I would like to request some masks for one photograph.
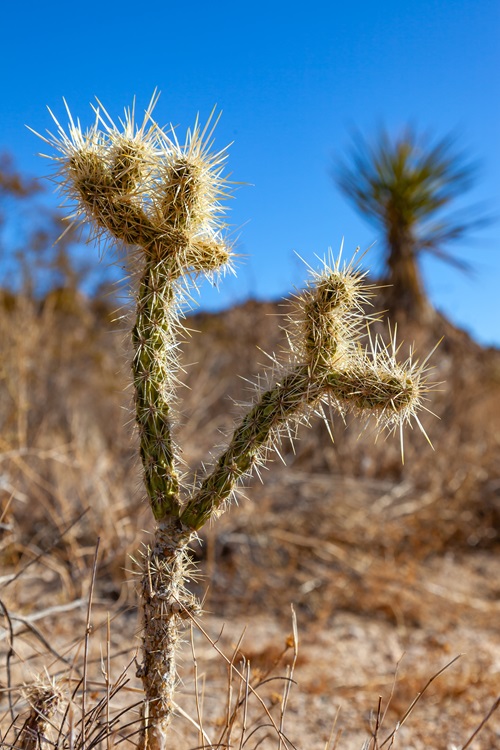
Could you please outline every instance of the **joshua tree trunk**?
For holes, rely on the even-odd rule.
[[[426,295],[415,252],[415,242],[407,231],[396,228],[390,232],[387,264],[389,269],[389,275],[387,281],[388,287],[386,294],[389,309],[392,315],[397,318],[403,313],[404,319],[422,323],[428,322],[432,317],[433,309]]]

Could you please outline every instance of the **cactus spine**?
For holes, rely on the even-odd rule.
[[[366,323],[363,307],[370,293],[359,270],[333,261],[312,275],[304,292],[297,296],[287,327],[290,350],[275,366],[267,384],[235,430],[229,444],[208,473],[192,491],[181,486],[172,431],[178,363],[177,349],[182,330],[182,283],[194,283],[197,275],[218,273],[231,263],[231,249],[223,239],[221,198],[228,194],[228,184],[222,174],[226,152],[209,153],[211,133],[196,124],[183,145],[152,122],[153,99],[141,125],[135,125],[133,109],[127,113],[121,131],[100,106],[93,126],[85,132],[70,118],[68,134],[57,122],[58,133],[43,139],[56,148],[62,189],[76,205],[76,215],[89,222],[98,238],[103,235],[135,252],[142,273],[136,296],[137,317],[132,333],[134,347],[133,370],[136,413],[146,491],[157,526],[154,541],[145,558],[141,589],[144,615],[143,662],[139,670],[145,690],[145,729],[140,743],[151,750],[165,749],[167,730],[172,717],[176,672],[175,653],[184,620],[200,609],[186,588],[187,547],[201,527],[219,512],[236,489],[238,482],[263,461],[289,425],[322,410],[324,401],[342,411],[352,410],[375,418],[381,428],[397,429],[417,414],[425,388],[424,367],[410,361],[398,365],[392,352],[375,340],[369,353],[359,345],[360,328]]]

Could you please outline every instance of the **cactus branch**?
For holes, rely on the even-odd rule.
[[[200,529],[219,509],[223,503],[233,492],[239,480],[251,471],[254,464],[262,462],[265,450],[283,425],[294,418],[306,403],[316,402],[320,394],[319,390],[311,381],[305,366],[289,374],[273,388],[264,392],[259,401],[244,418],[241,424],[235,431],[229,446],[219,459],[213,471],[203,482],[197,493],[189,500],[181,517],[182,522],[194,531]]]
[[[281,366],[285,373],[272,388],[265,390],[234,432],[230,444],[219,458],[211,474],[205,478],[198,490],[189,500],[181,515],[182,524],[193,530],[199,530],[221,507],[232,494],[241,478],[250,473],[253,466],[264,461],[268,448],[273,447],[288,423],[300,420],[307,411],[315,410],[321,401],[335,402],[342,411],[353,410],[376,418],[381,426],[390,427],[407,420],[420,404],[423,389],[420,374],[410,361],[405,368],[399,365],[385,348],[379,353],[378,361],[359,348],[358,341],[360,319],[369,291],[362,287],[364,275],[350,266],[341,269],[338,263],[333,269],[326,266],[322,274],[315,274],[309,288],[297,298],[298,320],[291,317],[288,324],[298,326],[302,336],[292,348],[288,356],[304,360],[292,367]]]
[[[170,373],[176,364],[176,341],[172,323],[172,286],[170,280],[166,280],[163,264],[155,265],[148,263],[140,284],[137,302],[137,316],[132,336],[135,353],[132,365],[135,392],[136,416],[140,438],[140,450],[144,471],[144,479],[153,514],[158,521],[166,517],[178,518],[181,506],[178,476],[171,429],[171,406],[173,399]]]
[[[138,671],[145,690],[144,725],[139,747],[151,750],[165,750],[168,725],[172,721],[176,680],[176,652],[185,618],[199,611],[199,605],[186,588],[189,568],[188,545],[207,521],[216,516],[254,466],[264,463],[287,427],[322,411],[322,402],[328,402],[342,412],[350,411],[375,419],[379,429],[395,430],[416,417],[426,390],[424,364],[395,362],[395,346],[386,348],[376,338],[368,349],[360,345],[362,330],[371,319],[365,312],[371,293],[362,273],[351,264],[329,263],[313,274],[305,290],[296,297],[286,328],[290,349],[275,365],[267,384],[235,429],[228,445],[205,478],[191,491],[182,487],[178,469],[179,459],[173,436],[178,364],[177,352],[182,333],[180,283],[195,283],[197,275],[219,273],[231,264],[232,250],[224,238],[223,209],[219,201],[229,195],[229,184],[222,173],[227,152],[210,153],[212,131],[200,129],[198,121],[181,146],[172,130],[169,135],[152,121],[153,98],[141,125],[135,125],[134,110],[128,111],[120,131],[100,105],[95,110],[95,123],[84,133],[69,115],[68,135],[56,120],[58,132],[43,139],[58,151],[56,158],[62,190],[75,205],[74,220],[88,221],[98,239],[104,236],[120,246],[134,246],[140,265],[140,281],[136,295],[136,321],[132,331],[134,353],[132,365],[136,413],[145,488],[156,524],[153,544],[145,551],[141,589],[144,619],[142,663]]]

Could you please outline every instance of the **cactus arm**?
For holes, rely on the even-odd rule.
[[[219,458],[212,472],[203,482],[200,488],[187,504],[181,516],[182,524],[193,530],[198,530],[217,512],[223,503],[232,493],[239,479],[250,471],[254,464],[262,462],[263,454],[280,428],[302,409],[305,402],[314,402],[318,397],[318,390],[310,379],[305,366],[285,376],[282,381],[262,394],[260,399],[244,418],[234,433],[227,449]]]
[[[272,388],[262,394],[259,401],[248,413],[234,432],[229,446],[220,456],[213,470],[186,505],[181,516],[181,522],[187,528],[197,531],[219,511],[222,505],[232,494],[241,478],[250,473],[254,465],[263,462],[267,448],[271,448],[287,424],[298,419],[307,407],[314,408],[320,401],[330,398],[347,409],[369,412],[377,418],[387,421],[392,417],[395,421],[401,413],[412,406],[415,396],[415,385],[404,372],[380,378],[368,364],[348,372],[334,371],[326,374],[320,379],[311,378],[309,366],[297,367]]]
[[[197,531],[218,512],[223,504],[232,494],[241,478],[250,473],[254,465],[262,463],[287,424],[298,421],[305,412],[318,406],[323,399],[333,401],[341,410],[361,412],[365,417],[374,416],[381,427],[393,426],[405,421],[407,413],[413,413],[420,397],[418,374],[398,365],[385,349],[372,359],[357,344],[360,321],[365,319],[363,307],[369,293],[363,286],[363,275],[349,265],[341,270],[338,262],[331,269],[327,265],[321,274],[314,274],[309,286],[297,299],[297,316],[289,318],[289,326],[299,330],[295,344],[291,334],[292,350],[289,355],[302,359],[303,363],[290,368],[274,386],[263,393],[235,430],[228,447],[220,456],[212,471],[203,481],[182,512],[181,521],[185,527]]]
[[[141,280],[137,302],[137,317],[132,333],[132,337],[135,353],[132,364],[135,395],[136,421],[139,429],[140,452],[144,470],[144,479],[149,500],[155,519],[159,521],[167,516],[178,517],[180,512],[179,481],[172,437],[171,403],[174,397],[171,385],[173,368],[176,361],[176,341],[172,321],[172,285],[165,283],[165,270],[163,266],[149,263]]]

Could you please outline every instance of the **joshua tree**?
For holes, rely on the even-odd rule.
[[[119,130],[100,106],[94,124],[85,132],[70,118],[67,134],[59,124],[57,134],[44,139],[59,152],[55,157],[63,191],[75,204],[75,217],[89,222],[98,237],[106,236],[130,253],[141,279],[136,286],[136,321],[132,331],[134,353],[132,365],[136,414],[146,493],[156,522],[154,541],[144,557],[141,591],[144,616],[142,678],[145,694],[142,746],[155,750],[166,747],[166,733],[172,717],[176,670],[176,649],[184,622],[199,613],[199,604],[185,587],[189,563],[188,547],[205,523],[220,514],[236,491],[237,485],[265,460],[283,432],[289,435],[289,426],[322,411],[323,402],[343,412],[350,410],[374,417],[380,427],[395,431],[415,416],[425,392],[425,364],[396,363],[393,350],[373,340],[369,353],[362,348],[358,340],[365,321],[363,309],[370,294],[359,271],[350,264],[328,263],[312,275],[304,291],[296,297],[287,324],[290,351],[269,371],[265,388],[256,389],[255,403],[237,425],[227,447],[194,487],[187,486],[179,472],[179,454],[172,435],[178,368],[178,344],[182,333],[183,291],[201,275],[219,273],[231,264],[232,250],[224,238],[221,201],[231,187],[222,173],[226,152],[210,153],[212,130],[195,125],[181,146],[173,133],[168,134],[151,120],[153,100],[141,124],[136,126],[132,109]]]
[[[389,286],[388,293],[389,309],[395,313],[402,311],[407,317],[422,321],[428,319],[432,311],[421,278],[419,266],[420,254],[427,252],[464,270],[467,266],[445,250],[449,243],[460,239],[477,223],[462,211],[457,215],[446,214],[446,210],[453,201],[471,186],[475,171],[454,148],[453,138],[446,137],[432,144],[408,128],[402,135],[394,140],[383,130],[372,145],[360,135],[355,136],[351,153],[347,160],[338,163],[334,176],[339,187],[365,217],[382,232],[385,272],[384,280]]]

